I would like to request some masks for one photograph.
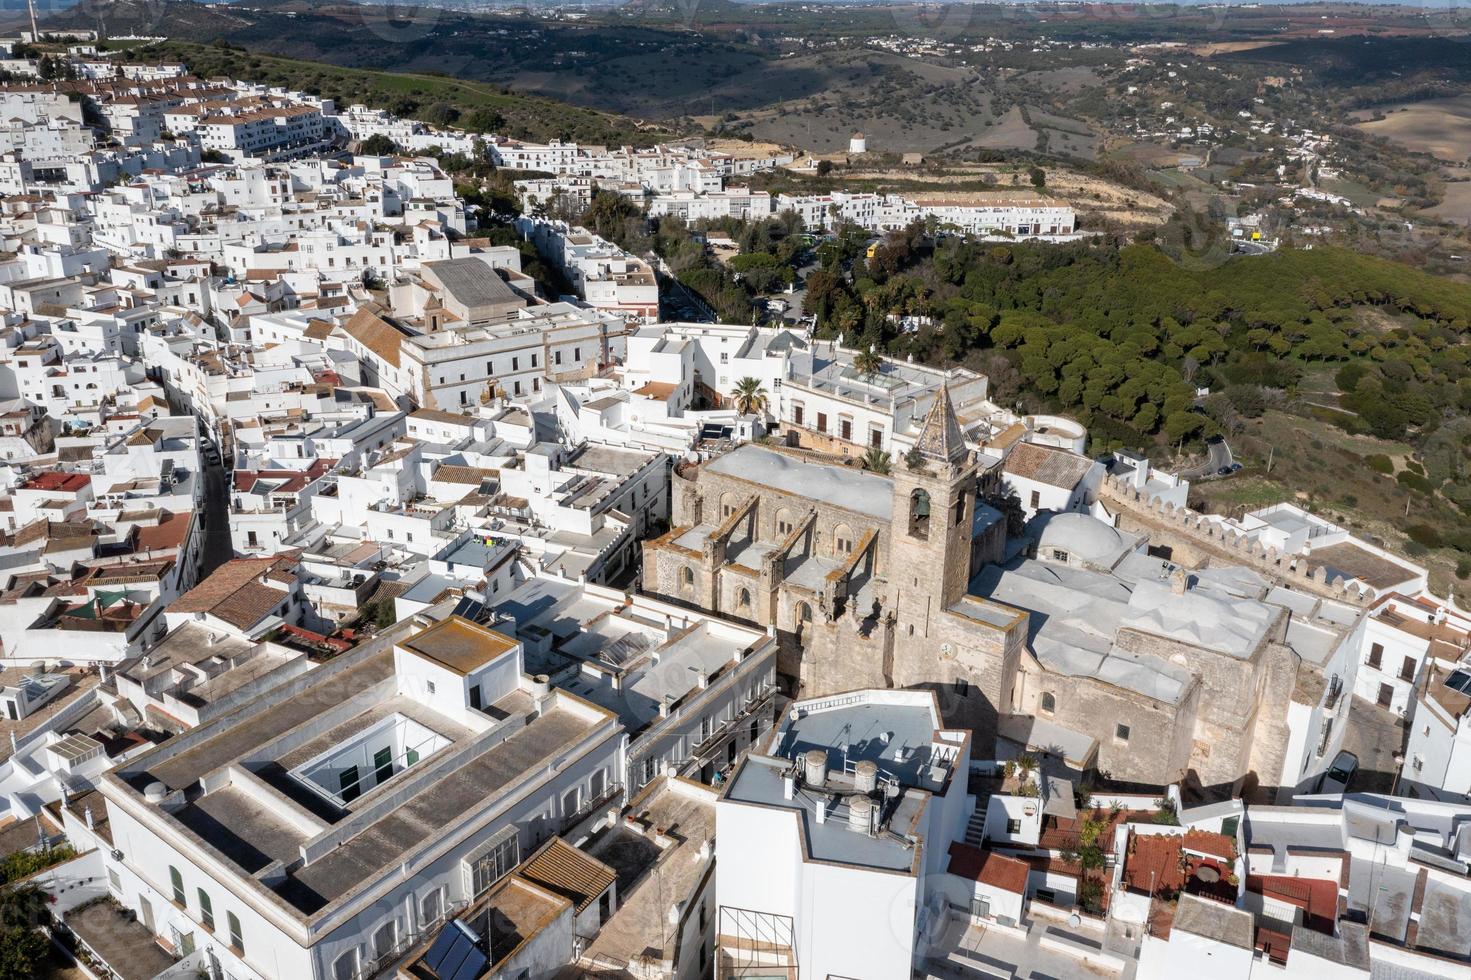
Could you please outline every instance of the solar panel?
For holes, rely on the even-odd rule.
[[[424,957],[425,964],[438,975],[440,968],[446,956],[457,943],[457,932],[450,928],[445,928],[439,934]]]
[[[455,607],[452,614],[459,616],[474,622],[478,622],[482,619],[485,607],[483,603],[468,596],[461,598]]]
[[[444,977],[444,980],[475,980],[485,969],[488,964],[488,960],[484,953],[476,946],[472,946],[466,958],[452,976]]]

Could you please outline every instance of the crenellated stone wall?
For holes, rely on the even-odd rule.
[[[1187,507],[1179,507],[1143,493],[1122,477],[1107,477],[1100,491],[1100,500],[1119,514],[1119,524],[1123,529],[1148,535],[1151,543],[1170,546],[1180,564],[1198,565],[1212,559],[1253,569],[1274,581],[1301,591],[1358,605],[1368,605],[1375,597],[1375,590],[1360,583],[1350,584],[1339,575],[1329,580],[1328,570],[1311,562],[1311,556],[1282,554],[1275,548],[1265,546]]]

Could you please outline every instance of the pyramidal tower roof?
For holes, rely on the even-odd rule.
[[[925,419],[914,446],[924,457],[942,462],[957,463],[963,459],[967,450],[948,390],[948,382],[943,382]]]

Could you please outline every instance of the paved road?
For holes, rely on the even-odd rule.
[[[1179,475],[1187,479],[1196,479],[1212,476],[1218,473],[1220,469],[1232,466],[1235,460],[1228,445],[1224,438],[1207,444],[1208,456],[1206,463],[1196,467],[1180,471]]]

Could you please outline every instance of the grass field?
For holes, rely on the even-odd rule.
[[[1459,181],[1445,184],[1443,198],[1440,204],[1426,212],[1443,220],[1461,223],[1471,222],[1471,181]]]
[[[1275,410],[1247,423],[1243,431],[1229,438],[1234,455],[1245,466],[1240,475],[1227,479],[1201,482],[1191,487],[1191,500],[1212,512],[1234,516],[1282,500],[1293,501],[1361,535],[1401,551],[1407,547],[1406,527],[1423,523],[1450,526],[1465,519],[1444,499],[1413,494],[1391,476],[1374,472],[1365,462],[1369,455],[1386,455],[1400,468],[1413,449],[1408,444],[1353,434],[1305,415]],[[1432,584],[1443,593],[1454,580],[1455,553],[1446,548],[1414,559],[1432,569]]]
[[[1471,155],[1471,94],[1455,97],[1427,100],[1394,107],[1386,111],[1384,119],[1359,122],[1359,128],[1391,140],[1413,151],[1428,153],[1443,160],[1464,161]]]

